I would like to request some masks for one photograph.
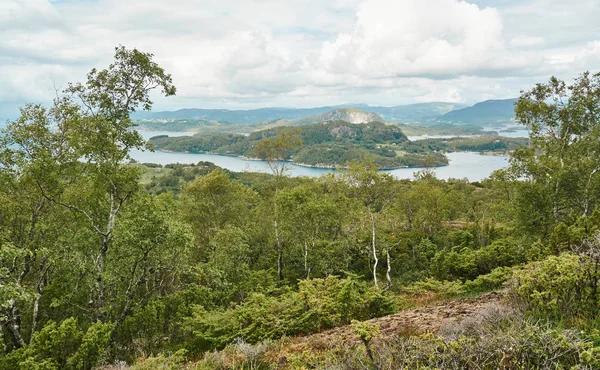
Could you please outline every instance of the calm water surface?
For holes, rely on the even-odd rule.
[[[168,164],[173,163],[193,164],[203,161],[211,162],[222,168],[237,172],[260,172],[271,173],[270,169],[264,161],[249,160],[233,157],[209,154],[178,153],[139,151],[132,151],[131,156],[139,162],[148,163]],[[508,163],[506,156],[489,156],[471,152],[461,152],[457,153],[448,153],[447,156],[450,161],[449,166],[435,168],[436,176],[441,179],[457,178],[461,179],[465,178],[471,181],[479,181],[488,177],[495,170],[506,167]],[[334,170],[305,167],[289,164],[288,174],[292,176],[307,176],[316,177]],[[418,168],[405,168],[387,171],[395,177],[405,179],[412,179]]]

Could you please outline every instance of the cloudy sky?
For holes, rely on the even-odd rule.
[[[0,117],[14,117],[18,107],[27,102],[47,102],[54,96],[54,87],[82,79],[90,68],[106,66],[110,62],[115,46],[121,44],[154,53],[157,61],[171,73],[178,90],[178,97],[156,100],[155,111],[185,107],[238,109],[270,106],[305,107],[347,103],[364,103],[387,106],[426,101],[446,101],[470,103],[487,99],[516,97],[520,91],[553,75],[568,79],[585,70],[600,71],[600,0],[194,0],[0,0]]]

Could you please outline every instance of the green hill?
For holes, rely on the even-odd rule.
[[[514,110],[514,104],[518,99],[506,99],[504,100],[490,100],[478,103],[471,107],[455,110],[447,113],[441,116],[437,119],[438,121],[471,124],[477,124],[481,125],[503,123],[509,123],[513,120],[515,115]]]

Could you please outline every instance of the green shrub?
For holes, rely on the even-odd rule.
[[[580,316],[590,319],[597,317],[600,310],[598,305],[600,294],[597,287],[600,280],[599,256],[597,255],[593,258],[589,255],[576,255],[572,253],[565,253],[559,256],[551,256],[541,261],[531,263],[522,270],[516,271],[511,283],[511,296],[516,303],[520,305],[526,310],[540,316],[556,319]]]
[[[270,296],[260,293],[253,293],[244,303],[227,310],[215,311],[207,311],[201,306],[196,306],[193,314],[184,321],[183,325],[193,338],[188,347],[195,352],[216,348],[221,348],[238,338],[242,338],[249,343],[256,343],[265,339],[276,339],[285,335],[290,336],[312,333],[348,323],[354,319],[362,320],[387,314],[393,312],[393,301],[381,292],[372,287],[369,283],[360,281],[355,277],[342,278],[331,276],[324,279],[316,279],[300,281],[297,292],[288,292],[278,296]]]
[[[39,332],[35,333],[30,344],[15,351],[0,359],[0,366],[3,370],[18,369],[49,370],[61,369],[72,370],[85,370],[93,368],[102,357],[110,341],[110,334],[113,328],[113,323],[103,324],[99,323],[92,325],[85,334],[78,328],[77,321],[73,318],[69,318],[58,324],[52,321],[48,322]]]
[[[427,278],[426,280],[419,282],[414,283],[410,286],[403,288],[407,293],[418,294],[427,292],[431,292],[435,293],[441,298],[448,298],[463,295],[466,291],[464,286],[462,282],[458,281],[440,281],[433,278]]]
[[[92,369],[105,355],[111,339],[111,334],[114,327],[113,323],[102,323],[98,322],[89,327],[88,329],[81,339],[81,343],[75,353],[67,361],[69,366],[74,369]]]
[[[498,267],[488,274],[479,276],[473,280],[468,280],[463,283],[459,280],[453,281],[449,281],[445,280],[441,281],[434,278],[428,278],[423,281],[416,282],[404,288],[405,293],[418,294],[429,292],[435,293],[440,298],[453,298],[462,296],[468,293],[479,293],[496,290],[502,288],[506,282],[510,280],[513,275],[514,268],[506,267]]]
[[[470,281],[466,281],[464,285],[466,290],[472,293],[482,292],[494,290],[502,288],[506,282],[510,280],[513,275],[514,268],[508,267],[498,267],[491,271],[489,274],[481,275],[474,279]]]
[[[507,267],[526,262],[525,251],[518,243],[508,240],[499,240],[479,249],[474,249],[462,246],[456,246],[449,250],[438,251],[432,260],[431,269],[435,277],[441,280],[467,279],[472,280],[481,275],[487,274],[499,267]]]

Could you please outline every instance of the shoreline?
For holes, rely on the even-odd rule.
[[[167,150],[155,149],[156,152],[169,153],[198,154],[214,155],[228,157],[237,158],[242,160],[263,162],[265,160],[258,158],[252,157],[248,157],[241,155],[227,154],[211,152],[198,152],[182,151],[182,152]],[[282,161],[288,164],[306,168],[322,169],[337,170],[347,169],[347,166],[339,165],[317,164],[313,165],[304,163],[300,163],[291,161]],[[416,166],[412,167],[410,166],[386,167],[378,168],[379,171],[390,171],[402,169],[410,169],[441,168],[449,166],[450,162],[446,164],[442,165],[436,165],[427,167],[425,166]]]

